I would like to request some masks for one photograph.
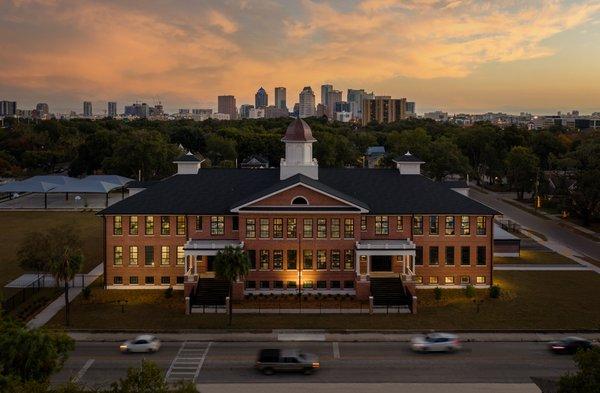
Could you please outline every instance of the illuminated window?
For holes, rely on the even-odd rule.
[[[436,276],[430,276],[429,279],[429,284],[432,285],[437,285],[438,283],[438,277]]]
[[[269,236],[269,219],[265,218],[261,218],[259,221],[259,237],[262,238],[268,238]]]
[[[353,250],[345,250],[344,253],[344,269],[347,270],[354,270],[354,257]]]
[[[255,219],[246,219],[246,237],[249,238],[255,238],[256,236],[256,224]]]
[[[186,233],[186,223],[185,216],[177,216],[176,219],[176,234],[179,235],[185,235]]]
[[[398,216],[397,219],[397,224],[396,229],[398,232],[402,232],[403,230],[403,218],[402,216]]]
[[[210,227],[211,235],[223,235],[224,233],[224,217],[222,216],[211,216],[210,223]]]
[[[326,238],[327,236],[327,220],[323,218],[319,218],[318,220],[317,218],[317,238]]]
[[[423,217],[421,216],[414,216],[413,219],[413,234],[416,235],[422,235],[423,233]]]
[[[129,234],[132,235],[138,235],[138,217],[136,216],[132,216],[130,217],[129,218]]]
[[[445,276],[444,281],[445,284],[454,284],[454,277],[452,276]]]
[[[469,216],[461,216],[461,235],[470,235],[470,227]]]
[[[170,217],[166,216],[161,216],[161,235],[169,235],[170,233]]]
[[[347,238],[353,238],[354,236],[354,219],[350,218],[348,218],[344,220],[344,237]]]
[[[177,265],[184,265],[185,261],[184,247],[182,246],[177,246],[177,259],[176,261]]]
[[[478,216],[476,220],[476,234],[479,235],[486,235],[486,221],[485,217],[481,216]]]
[[[283,238],[283,219],[281,218],[274,218],[273,221],[273,238]]]
[[[129,264],[132,265],[137,265],[138,263],[138,247],[136,246],[130,246],[129,249]]]
[[[340,250],[331,250],[331,270],[340,270],[341,256]]]
[[[414,276],[414,278],[413,278],[415,283],[418,284],[422,284],[423,282],[423,277],[421,276]]]
[[[169,265],[170,263],[170,247],[168,246],[162,246],[161,249],[161,265]]]
[[[202,231],[203,229],[203,217],[201,216],[195,216],[195,227],[196,231]]]
[[[290,238],[296,238],[297,236],[297,220],[294,218],[288,218],[287,221],[287,237]]]
[[[336,218],[332,218],[331,221],[331,237],[334,238],[340,238],[340,219]]]
[[[455,217],[453,216],[446,216],[445,219],[445,235],[454,235],[455,233]]]
[[[148,235],[153,235],[154,233],[154,217],[152,216],[146,216],[145,219],[145,234]]]
[[[116,235],[122,235],[122,216],[114,216],[113,219],[113,234]]]
[[[326,270],[327,268],[326,254],[326,250],[317,250],[317,269],[320,270]]]
[[[121,246],[114,246],[114,265],[119,266],[123,264],[123,247]]]
[[[260,250],[260,270],[269,270],[269,251],[267,250]]]
[[[378,235],[388,235],[389,233],[389,229],[388,216],[375,216],[375,234]]]
[[[484,276],[477,276],[476,279],[476,284],[485,284],[486,282],[486,277]]]
[[[313,236],[313,220],[311,219],[304,219],[303,222],[303,237],[306,238],[312,238]]]
[[[313,269],[313,251],[311,250],[303,250],[303,269],[305,269],[309,270]]]
[[[274,250],[273,253],[273,270],[282,270],[283,268],[283,250]]]
[[[360,225],[361,231],[366,231],[367,229],[367,217],[365,216],[361,216],[361,223]]]

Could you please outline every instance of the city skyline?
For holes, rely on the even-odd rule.
[[[338,90],[360,89],[394,97],[408,97],[419,103],[419,112],[437,110],[474,113],[490,111],[548,113],[577,109],[584,113],[597,111],[596,103],[600,101],[600,78],[589,65],[595,62],[600,34],[600,4],[596,1],[535,1],[524,4],[507,1],[488,3],[472,1],[405,1],[382,0],[317,2],[309,0],[294,3],[245,1],[236,3],[200,2],[178,7],[150,1],[141,9],[129,2],[110,3],[27,0],[0,3],[0,33],[5,37],[0,57],[4,70],[0,75],[0,99],[15,101],[21,106],[34,108],[38,102],[48,102],[53,112],[66,112],[80,108],[83,101],[91,101],[94,108],[106,108],[106,102],[130,103],[141,99],[162,101],[169,112],[182,107],[216,108],[218,95],[234,95],[239,103],[252,103],[257,88],[263,86],[270,95],[276,86],[286,86],[289,96],[288,107],[292,107],[303,86],[311,86],[319,98],[321,84],[331,84]],[[573,61],[583,56],[587,61]]]

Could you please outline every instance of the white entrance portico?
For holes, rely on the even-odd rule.
[[[189,239],[184,245],[185,267],[185,282],[197,282],[199,277],[198,265],[203,256],[216,256],[218,252],[229,246],[244,248],[244,242],[236,240],[209,240]]]
[[[415,244],[409,239],[395,239],[385,240],[376,239],[372,240],[361,240],[356,242],[355,259],[356,275],[364,282],[370,276],[401,276],[410,281],[415,273]],[[398,262],[402,264],[401,268],[397,267]],[[383,259],[379,257],[388,257]]]

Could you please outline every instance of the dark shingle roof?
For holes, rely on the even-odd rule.
[[[396,156],[394,159],[395,162],[424,162],[423,160],[409,152],[404,153],[406,154],[400,156]]]
[[[469,188],[469,186],[465,180],[446,180],[441,182],[441,184],[442,184],[448,188],[452,189],[453,188]]]
[[[355,169],[319,168],[319,181],[308,178],[301,178],[312,186],[318,185],[319,189],[339,196],[343,195],[343,199],[359,201],[361,206],[367,206],[371,214],[473,214],[490,215],[498,213],[494,210],[421,175],[400,175],[396,169]],[[270,190],[280,188],[282,183],[290,181],[296,176],[280,182],[278,168],[260,170],[215,168],[199,170],[198,174],[172,176],[139,193],[114,204],[98,214],[227,214],[233,206],[240,205],[240,202]]]
[[[200,162],[201,160],[199,159],[194,155],[190,152],[187,153],[182,155],[176,158],[173,162]]]

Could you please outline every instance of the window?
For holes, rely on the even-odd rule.
[[[255,270],[256,268],[256,250],[250,249],[252,250],[247,250],[247,254],[250,264],[250,268],[251,270]]]
[[[117,266],[121,266],[123,263],[123,247],[121,246],[114,246],[114,259],[113,264]]]
[[[317,250],[317,269],[320,270],[326,270],[327,268],[326,254],[326,250]]]
[[[283,219],[281,218],[274,218],[273,221],[273,238],[283,238]]]
[[[121,285],[123,284],[123,280],[122,276],[114,276],[113,279],[113,284],[117,285]]]
[[[185,261],[185,257],[184,248],[183,246],[177,246],[177,251],[176,264],[179,265],[184,265]]]
[[[429,284],[432,285],[437,285],[438,283],[438,277],[436,276],[430,276],[429,279]]]
[[[237,216],[232,216],[232,230],[234,231],[238,231],[239,229],[239,217]]]
[[[311,289],[313,288],[313,281],[311,280],[308,280],[304,281],[302,285],[304,287],[302,288]]]
[[[338,218],[332,218],[331,221],[331,238],[340,238],[340,219]]]
[[[330,288],[333,289],[340,289],[341,287],[341,282],[337,280],[333,280],[335,281],[330,281]]]
[[[326,287],[326,281],[322,280],[318,280],[317,283],[317,289],[326,289],[327,285]]]
[[[388,216],[375,216],[375,234],[378,235],[388,235],[389,233],[389,229]]]
[[[344,253],[344,269],[349,270],[353,270],[354,268],[354,259],[353,250],[345,250]]]
[[[161,265],[169,265],[170,263],[170,247],[168,246],[161,246]]]
[[[245,288],[248,289],[256,289],[256,281],[245,281]]]
[[[145,234],[148,235],[153,235],[154,233],[154,217],[152,216],[146,216],[145,219]]]
[[[269,251],[267,250],[260,250],[260,269],[263,270],[268,270],[269,268]]]
[[[415,265],[423,265],[423,247],[421,246],[416,246],[415,253]]]
[[[269,236],[269,219],[265,218],[261,218],[259,221],[259,237],[262,238],[268,238]]]
[[[303,250],[303,269],[307,269],[309,270],[313,269],[313,254],[312,250]]]
[[[397,224],[396,229],[398,232],[402,232],[403,230],[403,218],[402,216],[398,216],[397,219]]]
[[[313,234],[313,220],[311,219],[304,219],[303,222],[303,237],[306,238],[312,238]]]
[[[146,276],[145,279],[145,284],[152,285],[154,284],[154,277],[152,276]]]
[[[461,284],[469,284],[470,282],[470,277],[468,276],[461,276],[460,281]]]
[[[432,235],[438,235],[439,233],[439,217],[437,216],[429,216],[429,234]]]
[[[161,276],[161,285],[170,285],[170,276]]]
[[[439,264],[439,248],[436,246],[431,246],[429,249],[429,265],[436,266]]]
[[[145,246],[144,251],[145,249],[145,264],[146,266],[150,266],[154,265],[154,247],[152,246]]]
[[[331,270],[340,270],[341,255],[340,250],[331,250]]]
[[[352,280],[347,280],[345,281],[344,282],[344,289],[353,289],[354,287],[354,281]]]
[[[485,284],[486,282],[486,277],[484,276],[477,276],[476,279],[476,284]]]
[[[423,217],[421,216],[414,216],[413,219],[413,234],[416,235],[422,235],[423,233]]]
[[[287,269],[290,270],[296,270],[297,268],[297,250],[287,250]]]
[[[255,219],[246,219],[246,237],[249,238],[255,238],[256,236],[256,224]]]
[[[297,282],[295,281],[287,281],[286,286],[289,289],[293,289],[297,288]]]
[[[176,284],[184,284],[184,276],[177,276],[176,279]]]
[[[317,238],[326,238],[327,236],[327,220],[322,218],[318,219],[317,220]]]
[[[138,263],[138,247],[136,246],[130,246],[129,249],[129,264],[132,265],[137,265]]]
[[[461,216],[461,235],[470,235],[470,229],[469,216]]]
[[[122,216],[114,216],[113,219],[113,234],[116,235],[122,235]]]
[[[299,196],[300,197],[296,197],[293,199],[291,204],[294,205],[308,205],[308,202],[306,198]]]
[[[296,238],[297,236],[297,220],[294,218],[288,218],[287,221],[287,237],[290,238]]]
[[[274,289],[283,289],[283,281],[277,280],[273,282],[273,285]]]
[[[186,217],[184,216],[177,216],[176,219],[176,234],[179,235],[185,235],[186,233]]]
[[[273,253],[273,270],[282,270],[283,268],[283,250],[274,250]]]
[[[366,231],[367,229],[367,217],[365,216],[361,216],[361,221],[360,225],[361,231]]]
[[[211,235],[224,235],[224,217],[222,216],[211,216],[210,223],[210,227]]]
[[[454,265],[455,263],[455,251],[454,246],[447,246],[445,250],[445,261],[446,265]]]
[[[454,235],[455,233],[455,217],[453,216],[446,216],[445,219],[445,235]]]
[[[129,234],[132,235],[137,235],[138,233],[138,217],[136,216],[133,216],[129,217]]]
[[[414,282],[417,284],[422,284],[423,282],[423,277],[421,276],[414,276]]]
[[[486,235],[486,220],[484,216],[478,216],[476,219],[476,235]]]
[[[354,219],[350,218],[348,218],[344,220],[344,238],[353,238],[354,236]]]
[[[139,283],[138,276],[130,276],[129,279],[129,284],[132,285],[137,285]]]
[[[202,231],[203,229],[203,217],[201,216],[195,216],[195,227],[196,231]]]
[[[269,281],[260,281],[260,289],[268,289],[270,288]]]
[[[486,263],[486,247],[484,246],[478,246],[477,249],[477,257],[476,261],[477,265],[485,265]]]
[[[470,247],[466,246],[462,246],[464,247],[461,247],[461,265],[470,265]]]
[[[161,216],[161,235],[169,235],[170,233],[170,217],[168,216]]]
[[[445,276],[444,281],[445,284],[454,284],[454,277],[452,276]]]

